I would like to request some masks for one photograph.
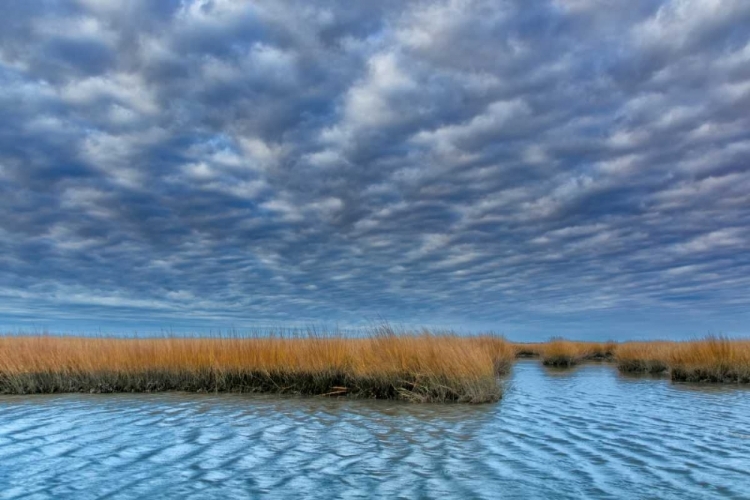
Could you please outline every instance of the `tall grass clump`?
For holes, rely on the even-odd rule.
[[[424,402],[428,401],[480,403],[499,400],[502,388],[496,376],[510,367],[513,350],[503,339],[492,337],[461,337],[451,334],[436,335],[426,331],[416,334],[397,334],[386,326],[363,338],[311,335],[301,338],[275,336],[203,338],[107,338],[32,336],[0,337],[0,392],[17,394],[71,392],[207,391],[264,392],[394,399]]]
[[[515,358],[533,358],[540,357],[544,344],[542,343],[529,343],[526,342],[522,343],[514,343],[513,346],[515,353]]]
[[[536,344],[535,350],[541,358],[543,364],[548,366],[565,367],[573,366],[584,361],[597,360],[611,360],[617,350],[618,344],[611,342],[602,343],[590,342],[572,341],[559,338],[553,338],[548,343]]]
[[[621,344],[618,348],[615,357],[615,361],[619,370],[626,373],[647,373],[656,374],[664,372],[669,369],[669,357],[671,350],[675,343],[669,342],[652,341],[650,342],[629,342]]]
[[[750,340],[733,340],[721,337],[710,336],[700,340],[673,342],[662,341],[648,342],[634,342],[622,344],[617,350],[616,359],[619,370],[626,372],[645,372],[652,373],[669,372],[671,379],[676,381],[699,382],[750,383]]]
[[[744,341],[732,340],[721,337],[709,336],[704,340],[680,343],[670,349],[668,360],[671,371],[671,378],[677,381],[700,382],[737,383],[750,383],[750,341]]]
[[[496,375],[500,376],[509,373],[517,353],[515,346],[502,337],[494,335],[484,335],[473,339],[479,346],[483,350],[489,353],[492,359],[493,365]]]
[[[543,345],[541,352],[542,363],[548,366],[569,367],[578,363],[584,359],[587,351],[581,348],[577,343],[559,338],[556,338]]]
[[[614,341],[608,341],[601,343],[597,342],[597,343],[592,342],[588,344],[586,359],[589,360],[613,361],[620,346],[621,345]]]
[[[517,358],[538,357],[542,359],[543,364],[550,366],[569,367],[584,361],[611,361],[618,347],[617,343],[612,341],[606,342],[594,342],[572,341],[558,337],[554,337],[548,343],[520,343],[512,344]]]

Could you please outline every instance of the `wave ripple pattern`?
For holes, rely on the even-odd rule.
[[[143,394],[32,396],[1,396],[0,406],[0,499],[248,498],[664,498],[750,498],[750,389],[739,387],[702,386],[618,375],[612,367],[591,364],[567,372],[545,368],[534,362],[517,362],[502,402],[490,405],[416,404],[373,401],[220,394]]]

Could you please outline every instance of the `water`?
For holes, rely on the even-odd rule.
[[[503,401],[492,405],[414,405],[390,402],[240,395],[163,394],[0,396],[0,498],[197,498],[629,498],[750,498],[750,389],[675,384],[663,379],[622,377],[611,366],[594,364],[563,372],[546,369],[534,361],[517,362]]]

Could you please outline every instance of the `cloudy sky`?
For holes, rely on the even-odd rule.
[[[607,0],[370,2],[8,0],[0,8],[0,314],[2,327],[77,330],[219,329],[292,324],[358,325],[379,321],[495,330],[516,338],[553,335],[615,337],[750,334],[750,1],[744,0]]]

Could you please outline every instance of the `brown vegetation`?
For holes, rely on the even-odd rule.
[[[617,348],[615,358],[619,371],[633,373],[649,373],[656,374],[664,372],[669,369],[669,364],[670,354],[676,343],[672,342],[652,341],[654,342],[632,342],[624,343]]]
[[[705,339],[685,342],[636,342],[623,344],[618,347],[616,358],[619,370],[627,372],[648,372],[655,373],[668,371],[673,381],[701,382],[750,383],[750,340],[732,340],[725,338],[709,336]]]
[[[672,380],[702,382],[750,383],[750,340],[734,340],[718,337],[709,337],[703,340],[677,344],[671,351],[669,357],[669,363]]]
[[[554,338],[547,343],[520,343],[514,344],[517,357],[539,357],[546,366],[569,367],[584,361],[595,360],[612,360],[618,344],[614,342],[603,343],[571,341],[558,338]]]
[[[490,336],[465,338],[450,334],[435,335],[428,332],[398,335],[386,327],[365,338],[348,338],[312,335],[302,338],[269,336],[250,338],[158,338],[136,339],[39,336],[0,337],[0,392],[18,394],[68,392],[132,392],[165,390],[267,392],[396,399],[415,401],[452,401],[478,403],[498,400],[502,394],[497,375],[508,370],[515,353],[512,347],[501,338]]]
[[[414,401],[452,401],[478,403],[498,400],[501,395],[500,375],[508,372],[515,357],[538,356],[545,365],[568,367],[587,360],[614,361],[622,372],[669,373],[674,381],[692,381],[750,383],[750,340],[732,340],[714,337],[688,342],[655,342],[597,343],[555,339],[545,343],[513,344],[495,336],[463,337],[448,333],[396,333],[389,327],[380,327],[364,339],[310,334],[302,337],[278,336],[195,338],[108,338],[40,336],[0,336],[0,393],[111,392],[162,391],[166,390],[260,392],[395,399]]]
[[[578,342],[555,338],[545,343],[519,343],[513,344],[517,357],[539,357],[546,366],[569,367],[585,361],[595,360],[614,361],[621,372],[658,374],[667,372],[674,381],[707,382],[727,382],[750,383],[750,340],[734,340],[710,336],[704,339],[691,341],[655,341],[615,343]]]

